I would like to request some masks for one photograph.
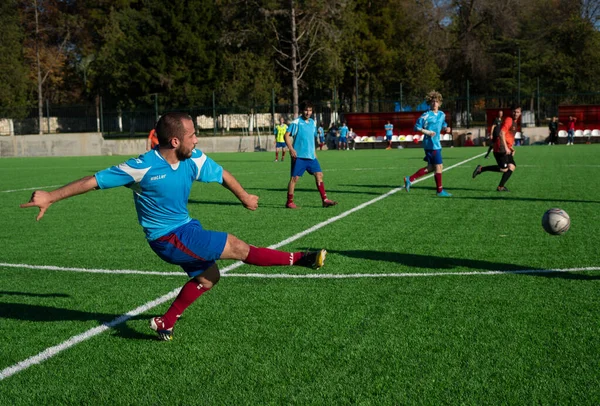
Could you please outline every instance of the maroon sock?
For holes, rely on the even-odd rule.
[[[209,290],[197,281],[194,279],[190,279],[183,287],[175,300],[163,317],[163,319],[167,328],[171,328],[184,311],[189,306],[204,293]]]
[[[289,203],[293,203],[293,201],[294,195],[289,193],[287,195],[287,201],[288,205]]]
[[[437,188],[437,191],[438,193],[442,191],[443,190],[442,181],[442,174],[440,173],[435,173],[434,176]]]
[[[427,167],[425,167],[420,169],[416,172],[409,178],[410,182],[414,182],[417,179],[423,176],[428,173]]]
[[[276,160],[278,160],[278,151],[276,151]]]
[[[317,187],[323,201],[327,199],[326,191],[325,190],[324,183],[322,182],[318,183],[317,181]]]
[[[284,159],[285,155],[285,151],[282,151],[282,162]]]
[[[292,265],[302,257],[302,252],[297,252],[293,253],[280,251],[267,248],[257,247],[250,245],[250,250],[248,256],[243,262],[253,265],[264,266],[277,266]]]

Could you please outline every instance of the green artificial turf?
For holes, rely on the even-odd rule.
[[[414,183],[409,194],[399,189],[403,178],[423,166],[422,149],[330,151],[318,153],[329,198],[339,201],[339,206],[323,209],[312,177],[305,175],[298,183],[295,200],[301,210],[284,209],[290,163],[274,163],[272,153],[210,154],[212,158],[234,174],[248,191],[261,197],[257,212],[246,211],[230,192],[217,184],[195,184],[188,209],[208,229],[227,231],[256,246],[273,246],[318,224],[317,229],[279,248],[286,251],[327,248],[326,266],[317,271],[304,268],[240,266],[228,272],[218,285],[190,307],[177,324],[173,342],[159,342],[147,325],[149,318],[166,312],[170,300],[0,381],[0,404],[590,404],[600,404],[600,316],[599,208],[600,145],[520,147],[515,157],[518,167],[507,185],[511,193],[495,192],[501,174],[488,172],[472,180],[474,166],[495,163],[482,157],[463,162],[486,152],[483,148],[444,148],[444,186],[454,197],[436,198],[433,177]],[[137,222],[130,189],[100,190],[54,204],[39,223],[34,220],[38,210],[17,207],[28,200],[33,188],[60,185],[127,159],[110,157],[0,159],[0,263],[22,266],[0,265],[0,372],[173,291],[185,283],[185,273],[161,260],[151,251]],[[542,213],[557,206],[571,215],[571,229],[562,236],[548,236],[541,227]],[[24,265],[88,269],[158,271],[165,275],[92,273],[28,268]],[[391,191],[396,192],[349,214],[352,210]],[[574,269],[570,272],[542,272],[553,269]],[[234,262],[221,261],[221,269]],[[282,274],[296,278],[272,278]]]

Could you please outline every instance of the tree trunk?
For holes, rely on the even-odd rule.
[[[299,106],[298,83],[298,74],[297,57],[298,41],[296,31],[296,20],[295,15],[294,0],[290,0],[291,14],[291,29],[292,51],[291,57],[292,71],[292,84],[293,110],[294,118],[297,118],[299,114]]]
[[[37,0],[34,1],[35,16],[36,38],[36,54],[37,68],[38,90],[38,132],[41,136],[43,133],[42,129],[43,113],[43,100],[42,87],[41,68],[40,64],[39,41],[39,30],[38,13],[38,9]]]

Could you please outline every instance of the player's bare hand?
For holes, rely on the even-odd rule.
[[[21,208],[38,207],[40,210],[36,219],[38,221],[43,217],[48,207],[52,204],[51,197],[49,192],[43,191],[38,190],[33,192],[29,202],[24,204],[19,205]]]
[[[258,203],[259,197],[256,195],[249,194],[243,199],[242,203],[244,206],[246,208],[253,211],[257,209],[258,207]]]
[[[292,158],[295,159],[297,158],[297,151],[296,153],[295,149],[290,149],[290,151],[289,151]]]

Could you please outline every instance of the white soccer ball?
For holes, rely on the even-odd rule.
[[[542,221],[542,226],[546,232],[552,235],[560,235],[564,233],[569,230],[571,222],[568,214],[564,210],[557,208],[553,208],[546,211],[543,216]]]

